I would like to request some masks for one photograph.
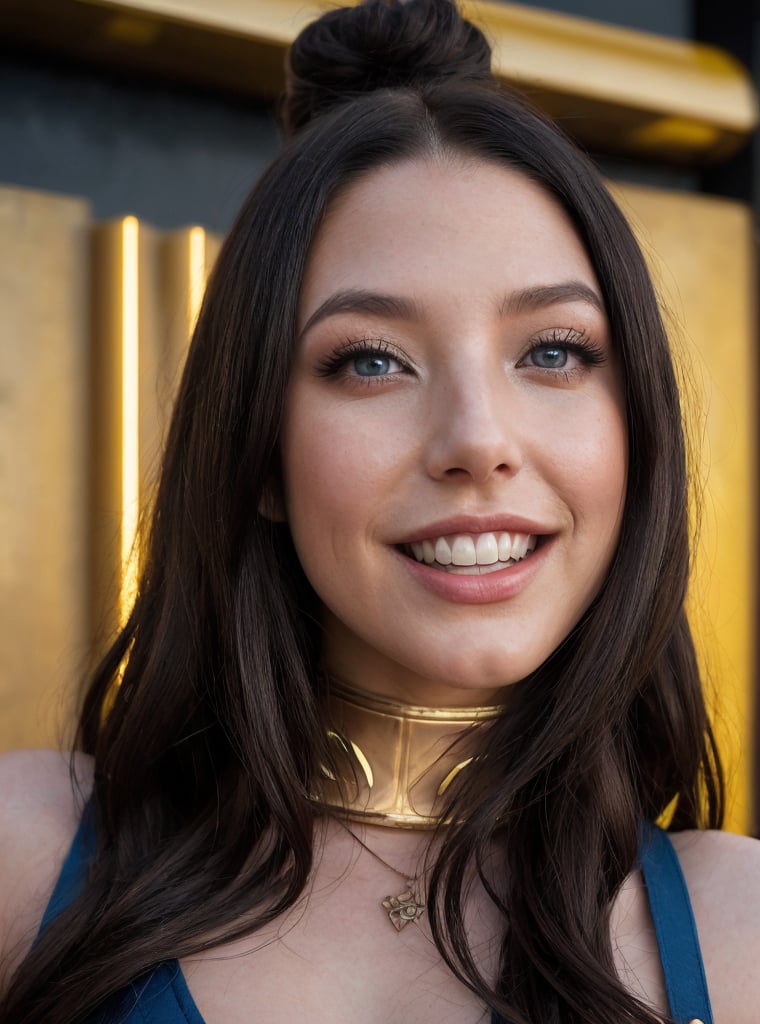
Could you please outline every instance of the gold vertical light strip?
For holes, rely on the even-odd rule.
[[[208,276],[220,246],[219,238],[198,225],[171,232],[162,241],[161,278],[161,340],[162,352],[161,379],[170,389],[162,388],[168,402],[173,397],[183,368],[189,343],[197,322]]]
[[[188,335],[189,339],[196,324],[205,288],[208,270],[207,263],[207,244],[206,233],[203,228],[196,226],[189,229],[188,238],[188,256],[189,260],[188,271],[188,304],[187,313],[189,330]]]
[[[94,407],[94,457],[93,590],[96,645],[102,649],[127,622],[137,594],[140,566],[140,520],[153,489],[154,477],[176,385],[202,301],[208,270],[219,248],[219,240],[198,226],[161,236],[153,229],[130,216],[98,227],[93,231],[94,327],[93,391]],[[123,664],[102,712],[107,715],[123,674]]]
[[[140,378],[146,368],[140,352],[144,342],[143,293],[145,230],[133,215],[93,226],[92,235],[92,503],[91,522],[92,592],[92,632],[95,651],[103,651],[127,621],[136,595],[139,566],[138,528],[141,504],[141,401]]]
[[[140,355],[139,307],[140,297],[139,272],[139,252],[140,228],[136,217],[128,216],[121,223],[121,280],[120,284],[121,328],[120,346],[121,350],[121,491],[119,622],[122,627],[129,617],[136,595],[139,572],[139,556],[138,531],[140,508],[140,441],[139,432],[140,414],[139,391]]]

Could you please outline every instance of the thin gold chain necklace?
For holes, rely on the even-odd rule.
[[[379,855],[366,843],[343,821],[336,819],[356,843],[383,866],[405,880],[405,890],[397,895],[387,895],[380,901],[380,905],[387,914],[392,925],[398,933],[408,924],[417,921],[424,914],[426,907],[424,893],[421,887],[419,873],[410,878],[409,874],[399,870]]]

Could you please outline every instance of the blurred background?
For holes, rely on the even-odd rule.
[[[82,680],[122,619],[137,568],[133,547],[139,509],[147,500],[184,353],[209,268],[240,203],[280,144],[275,114],[286,47],[302,26],[327,6],[310,0],[3,0],[0,4],[0,749],[70,743],[72,712]],[[760,815],[760,701],[756,700],[757,314],[757,215],[760,208],[757,83],[760,78],[760,4],[749,0],[562,0],[518,3],[461,3],[492,41],[497,75],[525,92],[596,158],[639,236],[659,289],[679,363],[691,444],[697,546],[689,605],[729,779],[729,828],[755,833]]]

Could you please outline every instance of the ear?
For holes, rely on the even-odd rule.
[[[287,517],[285,511],[285,505],[282,493],[282,489],[278,481],[270,477],[267,481],[261,495],[258,506],[258,511],[261,516],[273,522],[287,522]]]

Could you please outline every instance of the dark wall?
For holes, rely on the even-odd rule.
[[[162,228],[198,224],[215,231],[225,231],[245,195],[278,146],[278,133],[270,106],[239,105],[228,99],[123,77],[110,77],[98,71],[55,64],[32,56],[5,58],[0,69],[0,183],[89,197],[99,220],[132,213]]]
[[[749,69],[756,83],[760,83],[760,0],[723,0],[719,5],[713,0],[692,0],[694,9],[694,27],[696,39],[711,43],[731,53]],[[704,191],[753,202],[756,213],[760,214],[760,133],[756,132],[752,142],[727,163],[705,171],[700,185]]]
[[[690,38],[693,33],[691,0],[519,0],[525,5],[589,18],[599,21],[649,32],[679,38]]]

